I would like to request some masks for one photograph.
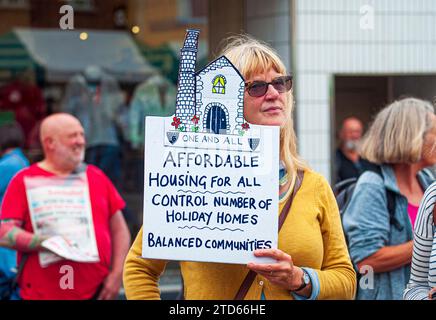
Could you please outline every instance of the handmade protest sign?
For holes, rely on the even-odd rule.
[[[222,56],[195,74],[195,62],[199,31],[188,30],[181,56],[178,90],[175,115],[171,118],[146,117],[145,148],[145,177],[142,257],[171,260],[200,261],[245,264],[250,261],[266,262],[267,258],[254,258],[253,250],[277,247],[279,168],[279,127],[254,125],[246,122],[243,115],[244,79],[227,58]]]

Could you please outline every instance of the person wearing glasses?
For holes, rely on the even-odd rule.
[[[245,299],[249,300],[266,299],[354,299],[356,287],[356,275],[348,255],[337,205],[332,191],[326,179],[309,168],[297,153],[297,143],[293,125],[292,111],[293,107],[292,80],[280,58],[274,50],[267,45],[247,36],[239,36],[228,40],[227,46],[222,52],[242,74],[246,81],[244,101],[244,117],[250,123],[262,125],[280,126],[280,154],[281,162],[279,208],[280,212],[292,193],[297,180],[297,171],[304,172],[301,187],[295,196],[289,213],[279,233],[278,249],[264,249],[253,252],[256,256],[273,258],[276,263],[264,264],[249,263],[244,265],[196,262],[180,262],[184,285],[184,299]],[[158,260],[142,259],[142,230],[140,230],[125,262],[123,280],[127,299],[160,299],[158,280],[168,261]],[[242,297],[236,298],[240,288],[250,270],[254,271],[254,280],[250,282],[248,291]]]

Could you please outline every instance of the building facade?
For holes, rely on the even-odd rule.
[[[231,32],[236,33],[245,32],[271,44],[277,51],[294,77],[295,114],[299,154],[309,162],[310,166],[330,180],[333,174],[334,151],[336,144],[336,132],[341,120],[345,115],[360,114],[370,120],[376,111],[392,100],[403,95],[412,95],[424,98],[436,97],[436,87],[428,84],[435,83],[436,71],[436,31],[434,27],[436,20],[436,2],[432,0],[376,0],[270,0],[267,5],[262,0],[247,0],[238,2],[226,2],[226,7],[233,13],[219,19],[209,17],[210,22],[209,29],[210,34],[218,32],[223,36]],[[340,90],[337,79],[343,75],[353,79],[356,85],[347,87]],[[366,83],[383,83],[373,90],[366,90]],[[212,51],[219,47],[217,39],[211,39],[210,46]],[[210,15],[214,15],[213,7],[219,5],[219,1],[211,1]],[[372,95],[375,90],[382,92],[380,99],[375,99]],[[337,96],[341,97],[341,104],[338,103]]]

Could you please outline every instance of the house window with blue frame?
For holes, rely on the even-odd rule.
[[[225,94],[225,92],[226,78],[222,75],[218,75],[213,79],[212,84],[213,84],[212,89],[212,93]]]

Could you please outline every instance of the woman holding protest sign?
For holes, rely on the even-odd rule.
[[[263,264],[251,263],[244,265],[197,262],[180,262],[184,285],[184,298],[190,299],[353,299],[356,287],[356,276],[349,257],[334,196],[326,180],[320,175],[310,170],[298,156],[292,116],[293,102],[292,89],[292,79],[278,55],[268,45],[246,36],[230,39],[222,54],[226,56],[246,79],[244,98],[244,116],[247,121],[253,124],[280,126],[280,157],[282,164],[280,179],[280,197],[279,208],[283,223],[278,239],[278,249],[265,249],[253,251],[257,257],[268,257],[274,259],[276,263]],[[124,288],[128,299],[159,299],[158,279],[165,268],[167,261],[140,258],[142,250],[142,229],[129,252],[124,269]]]

